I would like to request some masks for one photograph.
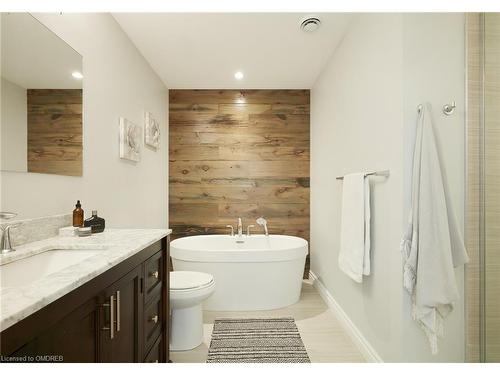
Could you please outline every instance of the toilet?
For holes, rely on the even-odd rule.
[[[215,291],[215,282],[213,276],[206,273],[186,271],[174,271],[170,273],[170,294],[171,314],[171,331],[170,350],[175,351],[190,350],[200,345],[203,340],[203,329],[202,302],[210,296]]]

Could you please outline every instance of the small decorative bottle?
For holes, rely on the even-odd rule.
[[[79,200],[78,200],[76,204],[76,208],[73,211],[73,227],[79,227],[83,226],[84,222],[84,211],[81,207],[81,204]]]
[[[92,216],[84,221],[84,226],[86,227],[90,227],[92,233],[99,233],[104,231],[105,227],[105,219],[98,217],[97,213],[97,209],[92,211]]]

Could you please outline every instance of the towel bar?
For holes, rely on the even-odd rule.
[[[364,176],[365,177],[374,175],[375,176],[380,176],[389,177],[390,173],[390,170],[383,170],[381,171],[377,171],[365,173]],[[339,176],[335,178],[338,180],[343,180],[344,178],[344,176]]]

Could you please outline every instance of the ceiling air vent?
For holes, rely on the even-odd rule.
[[[320,27],[321,23],[320,19],[316,17],[308,17],[301,22],[300,28],[305,32],[313,32],[317,30]]]

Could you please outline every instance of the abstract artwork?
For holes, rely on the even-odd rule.
[[[140,161],[141,153],[141,146],[140,148],[142,134],[141,127],[124,118],[120,118],[120,158],[129,160],[137,162]]]
[[[158,150],[160,143],[160,126],[158,122],[152,115],[150,112],[145,112],[145,144]]]

